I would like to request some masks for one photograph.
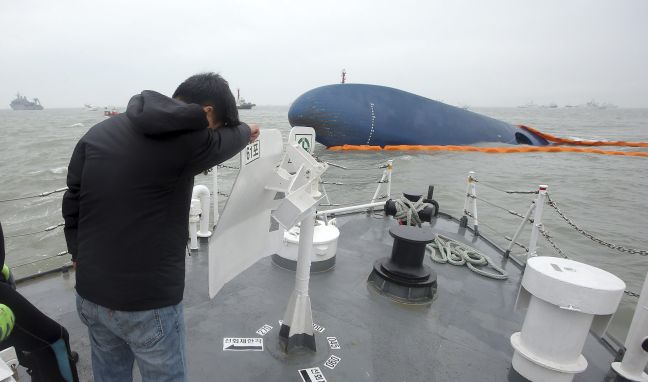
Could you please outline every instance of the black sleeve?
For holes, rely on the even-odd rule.
[[[194,176],[212,167],[229,159],[241,151],[249,142],[251,131],[247,124],[241,123],[240,125],[231,127],[224,127],[213,129],[207,129],[206,133],[200,139],[195,148],[192,149],[191,158],[185,169],[185,175]]]
[[[76,146],[73,153],[68,167],[67,182],[68,189],[63,196],[62,207],[62,214],[65,221],[64,233],[67,244],[68,251],[72,256],[72,261],[76,261],[77,249],[77,233],[79,214],[79,202],[82,173],[85,161],[85,144],[80,140]]]
[[[0,268],[3,264],[4,266],[5,257],[5,253],[4,236],[1,221],[0,223]]]

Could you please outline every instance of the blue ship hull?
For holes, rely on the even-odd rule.
[[[511,144],[545,145],[549,142],[528,131],[501,121],[400,90],[383,86],[360,84],[335,84],[312,89],[296,99],[289,110],[289,121],[292,126],[309,126],[316,130],[317,141],[328,147],[344,145],[468,145],[483,142],[497,142]]]

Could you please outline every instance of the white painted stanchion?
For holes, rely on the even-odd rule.
[[[621,376],[631,381],[644,382],[648,381],[648,376],[644,371],[648,362],[648,275],[647,273],[642,289],[639,300],[636,306],[633,318],[625,343],[626,351],[621,362],[616,362],[612,363],[612,368]]]
[[[470,172],[471,176],[470,175],[471,183],[471,188],[472,200],[473,208],[474,228],[473,226],[474,234],[475,236],[479,236],[478,221],[477,201],[476,188],[476,181],[474,178],[474,172]]]
[[[192,199],[191,202],[189,214],[189,224],[190,246],[190,250],[195,250],[199,249],[197,235],[198,228],[198,224],[200,220],[200,214],[202,213],[200,205],[200,201],[197,199]]]
[[[510,340],[514,351],[512,366],[520,374],[531,381],[571,382],[575,374],[583,372],[587,366],[587,361],[581,353],[590,328],[601,337],[616,310],[625,290],[625,283],[617,277],[607,272],[589,265],[566,259],[542,256],[528,259],[516,305],[517,309],[528,308],[521,331],[513,334]]]
[[[217,166],[212,167],[213,190],[213,210],[214,222],[213,226],[215,227],[220,217],[219,210],[219,198],[218,175],[218,170]]]
[[[300,229],[297,264],[295,279],[295,287],[290,297],[284,316],[280,331],[280,337],[287,351],[297,347],[305,347],[312,350],[316,350],[313,328],[313,323],[310,299],[308,294],[311,262],[313,251],[313,245],[314,223],[315,217],[312,210],[301,222]]]
[[[542,216],[548,185],[540,185],[539,187],[538,196],[534,204],[534,215],[531,234],[529,243],[528,258],[537,256],[537,242],[539,235],[539,231],[542,225]]]
[[[210,201],[210,191],[206,186],[202,185],[194,186],[192,194],[192,199],[199,199],[201,212],[200,215],[200,228],[197,233],[197,237],[206,238],[211,237],[212,233],[209,229],[209,211],[211,202]]]

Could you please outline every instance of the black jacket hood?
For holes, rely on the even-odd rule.
[[[203,129],[208,126],[206,115],[201,106],[197,104],[188,104],[178,100],[173,99],[154,91],[146,90],[140,94],[133,96],[129,102],[127,108],[126,115],[133,123],[137,130],[146,135],[153,136],[184,132]]]

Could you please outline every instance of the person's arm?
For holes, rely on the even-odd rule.
[[[240,125],[231,127],[223,127],[212,129],[208,129],[198,145],[192,152],[191,159],[184,171],[189,175],[194,176],[203,171],[208,169],[229,159],[241,151],[251,140],[252,132],[249,126],[242,122]]]
[[[0,224],[0,264],[4,264],[5,258],[5,253],[4,236],[1,221]]]
[[[72,261],[76,263],[77,247],[77,234],[79,215],[79,202],[82,173],[85,161],[85,144],[80,140],[76,146],[73,153],[68,167],[67,182],[68,189],[63,196],[62,207],[62,214],[65,221],[64,232],[68,250],[72,257]]]

